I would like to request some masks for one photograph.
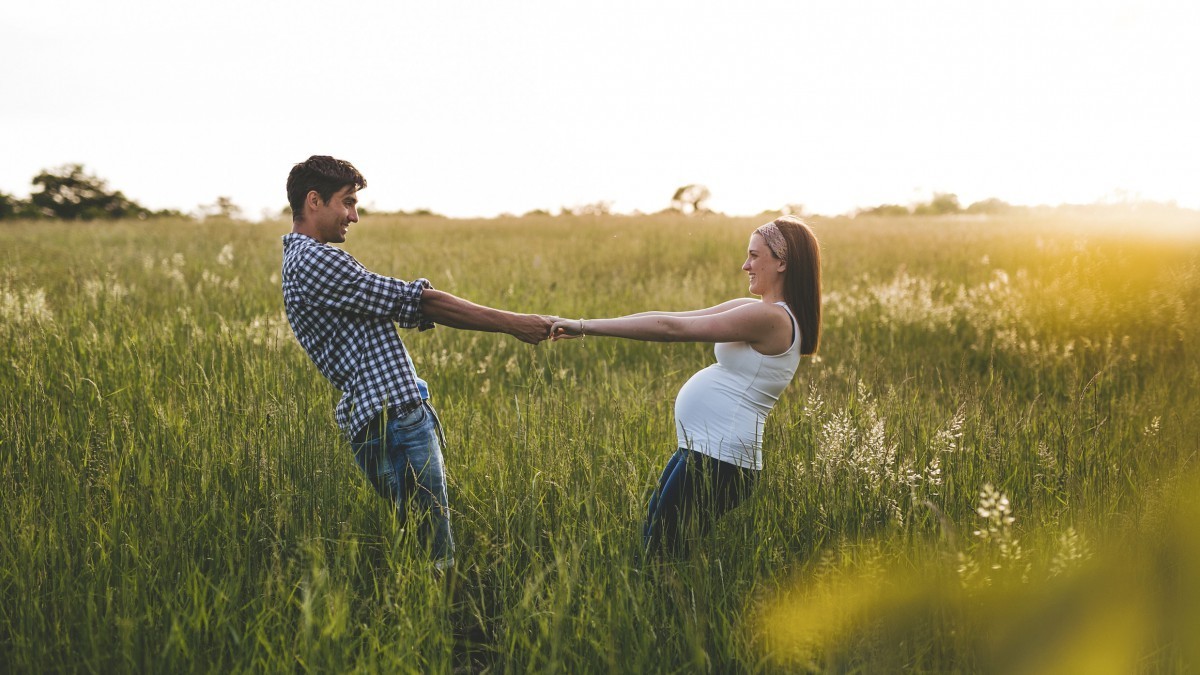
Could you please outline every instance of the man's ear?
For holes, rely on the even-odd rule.
[[[307,193],[305,201],[306,206],[310,206],[315,209],[324,203],[319,194],[316,190],[311,190]]]

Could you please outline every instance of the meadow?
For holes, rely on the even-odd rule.
[[[8,672],[1113,672],[1177,672],[1200,667],[1200,510],[1196,454],[1200,447],[1200,221],[1195,212],[1125,210],[964,218],[812,219],[823,248],[825,320],[820,354],[804,363],[768,422],[762,479],[755,495],[681,561],[643,561],[639,532],[648,495],[673,447],[672,400],[685,379],[712,360],[711,345],[642,343],[596,338],[528,346],[506,336],[445,329],[404,335],[444,422],[458,567],[444,578],[432,573],[418,544],[362,479],[332,419],[333,391],[293,340],[278,285],[283,223],[153,221],[0,224],[0,670]],[[587,317],[706,306],[746,293],[741,264],[749,231],[767,218],[529,217],[471,221],[370,215],[351,228],[345,248],[375,271],[403,278],[428,277],[436,287],[502,309]]]

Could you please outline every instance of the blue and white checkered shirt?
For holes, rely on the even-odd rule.
[[[354,439],[361,429],[387,405],[400,413],[418,407],[428,391],[416,371],[394,324],[407,328],[430,329],[434,324],[423,317],[419,306],[424,289],[433,287],[424,277],[408,282],[373,273],[344,251],[301,234],[289,233],[283,237],[282,288],[287,317],[297,339],[320,371],[343,394],[334,411],[337,423],[348,439]]]

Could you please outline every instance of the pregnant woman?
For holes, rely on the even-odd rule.
[[[682,555],[692,535],[702,535],[721,516],[740,505],[750,493],[762,468],[762,438],[766,417],[794,375],[801,356],[816,353],[821,329],[820,251],[818,241],[806,223],[794,216],[785,216],[759,227],[751,234],[742,270],[748,274],[749,292],[759,298],[737,298],[706,309],[683,312],[646,312],[616,318],[561,320],[552,326],[555,340],[589,335],[661,342],[712,342],[717,362],[694,374],[678,393],[675,406],[677,449],[668,461],[649,505],[644,531],[644,546],[652,553]]]

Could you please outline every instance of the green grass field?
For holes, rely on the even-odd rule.
[[[444,329],[404,335],[445,423],[458,569],[444,580],[430,575],[423,553],[361,477],[332,420],[334,393],[296,343],[284,318],[279,282],[282,223],[4,224],[0,235],[0,669],[7,672],[963,672],[1176,672],[1200,667],[1200,519],[1195,466],[1200,445],[1200,222],[1194,213],[1130,212],[1092,215],[813,221],[824,254],[825,328],[819,357],[805,362],[768,422],[760,489],[684,561],[640,564],[640,526],[650,489],[673,448],[672,400],[685,379],[712,360],[711,346],[591,338],[530,347],[505,336]],[[403,278],[427,277],[440,289],[505,309],[590,317],[706,306],[746,293],[741,265],[748,233],[764,219],[625,217],[460,221],[379,217],[351,228],[346,249],[375,271]]]

